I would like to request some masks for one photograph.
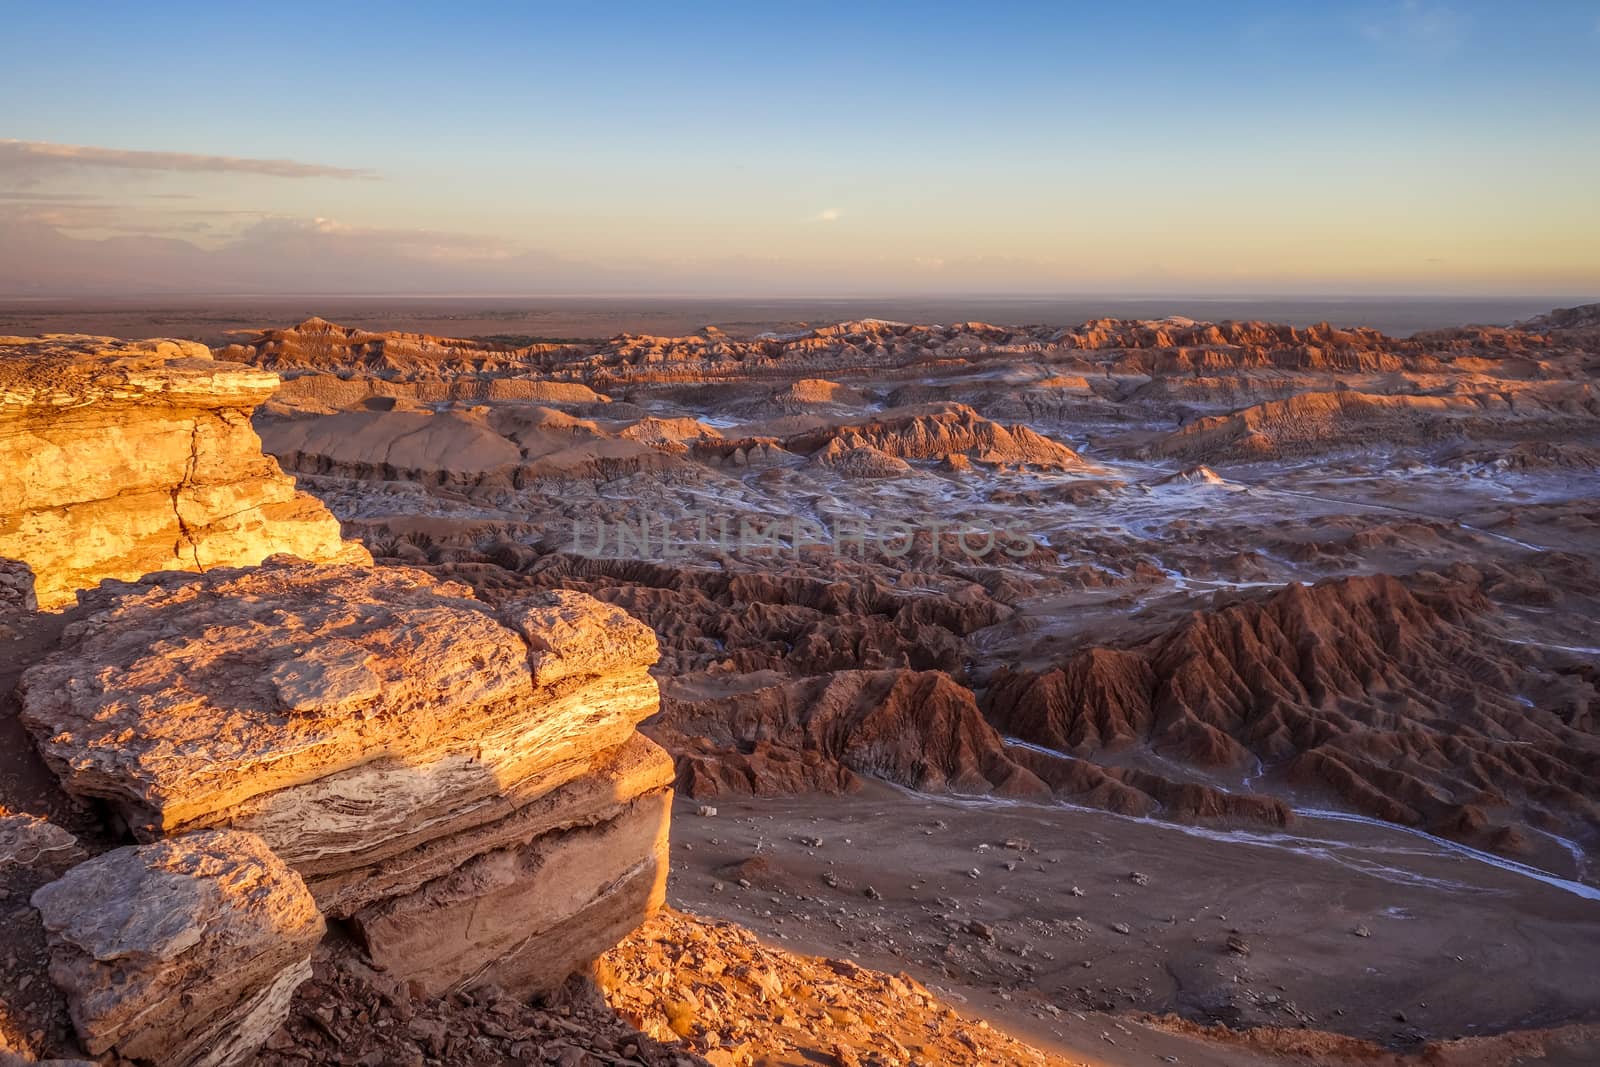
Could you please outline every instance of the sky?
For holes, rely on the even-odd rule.
[[[6,59],[0,71],[0,296],[71,292],[614,293],[805,296],[965,293],[1600,295],[1600,4],[1391,1],[1338,3],[758,3],[192,4],[28,3],[0,2]]]

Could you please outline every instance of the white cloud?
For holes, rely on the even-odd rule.
[[[389,255],[420,260],[494,261],[511,258],[522,249],[497,237],[434,230],[359,226],[326,217],[303,218],[270,215],[239,233],[237,246],[247,246],[260,253],[317,249],[331,255],[360,254]]]
[[[243,173],[285,178],[312,178],[321,177],[345,179],[377,177],[374,171],[279,159],[261,159],[176,152],[132,150],[0,138],[0,174],[8,172],[23,174],[74,167],[92,167],[174,172],[220,172]]]

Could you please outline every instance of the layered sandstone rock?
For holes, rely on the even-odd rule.
[[[0,557],[23,561],[32,568],[37,603],[48,611],[71,603],[74,592],[106,578],[130,579],[162,569],[194,570],[256,563],[278,551],[314,560],[362,561],[366,551],[341,541],[338,524],[319,501],[301,492],[262,451],[248,414],[278,386],[277,375],[213,359],[205,346],[185,341],[124,342],[108,338],[57,335],[38,338],[0,337],[0,464],[8,472],[0,487]]]
[[[671,761],[633,727],[657,708],[654,636],[623,612],[576,593],[546,591],[490,608],[462,586],[402,568],[323,567],[273,560],[259,569],[151,576],[72,629],[62,651],[23,676],[23,716],[47,762],[74,794],[107,800],[142,840],[223,825],[254,832],[305,878],[324,913],[352,920],[373,957],[434,991],[492,978],[507,988],[546,988],[618,939],[659,902],[663,880]]]
[[[184,835],[149,845],[116,849],[79,865],[32,895],[50,937],[50,979],[66,993],[73,1023],[86,1050],[97,1056],[112,1051],[124,1059],[182,1067],[214,1067],[245,1062],[285,1018],[295,989],[311,975],[310,958],[323,933],[325,924],[301,878],[281,862],[256,835],[223,829]]]
[[[457,405],[440,410],[411,401],[378,406],[369,402],[352,410],[292,412],[274,405],[257,418],[257,428],[267,448],[287,469],[307,474],[370,482],[411,482],[488,504],[503,504],[521,487],[543,483],[579,483],[640,472],[669,470],[681,465],[676,456],[688,447],[670,436],[677,428],[665,425],[647,426],[635,433],[612,434],[591,421],[541,406],[514,404],[491,409],[480,405]]]

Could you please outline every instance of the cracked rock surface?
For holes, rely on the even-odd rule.
[[[299,491],[273,458],[263,455],[249,415],[279,384],[275,373],[214,360],[205,346],[182,340],[129,341],[77,335],[51,335],[37,338],[0,337],[0,462],[9,474],[0,487],[0,556],[30,565],[38,607],[52,611],[73,603],[75,592],[107,578],[132,579],[162,569],[195,570],[259,562],[278,551],[316,560],[367,560],[364,548],[341,541],[338,523],[318,500]]]

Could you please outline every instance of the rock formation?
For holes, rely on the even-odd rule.
[[[0,869],[17,867],[55,877],[87,857],[71,833],[39,817],[22,813],[7,814],[0,810]]]
[[[1243,461],[1312,454],[1355,447],[1366,442],[1417,443],[1468,437],[1510,437],[1594,431],[1600,424],[1600,400],[1587,384],[1511,389],[1498,384],[1492,390],[1457,396],[1374,395],[1352,391],[1306,393],[1250,406],[1228,415],[1204,418],[1170,434],[1149,450],[1154,455],[1211,461]]]
[[[67,994],[72,1019],[84,1048],[94,1056],[113,1051],[123,1059],[179,1067],[220,1067],[247,1062],[261,1043],[284,1022],[294,990],[311,974],[310,959],[324,931],[324,922],[302,880],[252,834],[217,829],[183,835],[140,847],[119,848],[82,863],[32,895],[50,939],[50,978]]]
[[[24,674],[22,718],[70,793],[106,800],[142,841],[220,826],[254,833],[304,878],[323,913],[350,921],[374,960],[434,991],[490,981],[509,989],[547,989],[620,937],[660,902],[664,877],[671,761],[633,729],[657,708],[654,636],[622,612],[577,593],[541,593],[492,608],[473,599],[468,588],[401,568],[366,569],[271,561],[258,569],[153,575],[140,585],[96,595],[95,612],[71,630],[61,651]]]
[[[766,685],[752,683],[723,695],[665,700],[662,714],[644,727],[677,758],[679,788],[692,797],[712,797],[721,794],[778,795],[805,792],[849,792],[866,775],[922,791],[1043,800],[1058,797],[1136,816],[1162,815],[1176,819],[1245,818],[1283,826],[1291,820],[1287,806],[1271,797],[1242,795],[1133,768],[1105,768],[1009,740],[984,718],[972,692],[940,672],[890,671],[846,671]]]
[[[576,592],[531,590],[491,608],[462,586],[402,568],[374,569],[361,546],[340,541],[337,521],[262,454],[248,414],[277,387],[276,374],[212,360],[204,347],[175,341],[130,344],[74,336],[0,345],[0,452],[21,471],[0,500],[0,635],[27,656],[4,673],[7,692],[17,671],[21,716],[48,768],[24,767],[109,816],[87,847],[51,822],[0,810],[0,889],[35,899],[7,940],[6,977],[50,946],[52,995],[0,1005],[0,1041],[30,1050],[63,1046],[66,1015],[89,1053],[179,1066],[246,1062],[283,1022],[296,988],[309,977],[327,917],[341,920],[366,960],[426,998],[488,984],[521,994],[550,992],[652,913],[664,895],[672,761],[633,727],[657,709],[655,636],[620,610]],[[574,420],[549,411],[547,429],[522,423],[508,432],[559,438]],[[84,858],[108,845],[106,829],[145,843]],[[81,605],[65,617],[36,616],[34,606],[63,607],[76,592]],[[15,1033],[27,1018],[48,1026]]]
[[[401,379],[416,374],[502,372],[528,369],[540,355],[560,350],[564,346],[551,344],[520,347],[491,341],[470,340],[409,333],[386,333],[341,326],[315,316],[287,329],[267,329],[223,350],[223,357],[286,373],[312,372],[360,367],[364,372]]]
[[[0,464],[9,472],[0,488],[0,556],[31,566],[38,605],[49,611],[72,603],[74,592],[106,578],[130,579],[162,569],[194,570],[256,563],[275,552],[287,552],[312,560],[363,561],[365,550],[341,540],[338,524],[318,500],[301,492],[263,453],[248,416],[278,385],[277,375],[212,359],[205,346],[185,341],[126,342],[80,335],[37,338],[0,337]]]
[[[786,682],[699,701],[669,701],[647,729],[679,756],[681,789],[698,798],[725,792],[759,794],[848,790],[859,784],[858,775],[870,775],[919,790],[1048,797],[1049,791],[1040,780],[1010,759],[998,734],[983,719],[970,691],[940,672],[893,671],[847,671]]]
[[[867,565],[835,561],[833,573],[815,574],[780,568],[781,561],[761,561],[720,569],[555,553],[531,560],[520,574],[495,566],[460,564],[440,569],[472,584],[480,597],[498,603],[542,588],[576,588],[624,609],[651,626],[661,643],[664,679],[699,670],[817,674],[852,668],[876,669],[902,667],[958,673],[963,665],[962,636],[1010,617],[1011,609],[973,581],[928,582],[916,590],[896,589]]]
[[[1046,671],[1000,671],[986,699],[988,715],[1004,732],[1084,761],[1101,761],[1147,748],[1187,765],[1249,776],[1265,771],[1320,799],[1332,798],[1371,816],[1476,840],[1490,847],[1517,851],[1527,824],[1587,837],[1599,827],[1600,747],[1593,733],[1557,712],[1538,710],[1521,698],[1525,656],[1496,637],[1482,617],[1489,607],[1477,588],[1459,582],[1414,591],[1396,578],[1381,575],[1286,587],[1277,593],[1203,612],[1133,648],[1090,646]]]
[[[35,589],[35,579],[31,567],[19,560],[9,559],[0,559],[0,613],[37,610],[38,604]]]
[[[899,459],[941,459],[958,453],[988,464],[1007,464],[1045,469],[1073,469],[1089,466],[1071,449],[1023,425],[1007,427],[986,418],[963,404],[937,404],[882,412],[870,421],[850,421],[783,438],[785,450],[808,455],[834,445],[849,449],[869,448]]]
[[[1534,332],[1550,334],[1559,334],[1568,331],[1581,331],[1587,333],[1600,330],[1600,303],[1593,303],[1567,308],[1558,308],[1518,324],[1520,328]]]

